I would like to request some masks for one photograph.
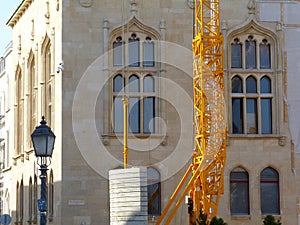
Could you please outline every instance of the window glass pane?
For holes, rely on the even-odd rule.
[[[260,92],[263,93],[271,93],[271,80],[266,76],[265,76],[261,79],[260,84]]]
[[[118,75],[114,77],[113,84],[113,91],[116,92],[121,92],[124,85],[123,80],[123,79],[122,75]]]
[[[134,34],[132,34],[131,38],[129,40],[129,66],[139,67],[138,66],[140,65],[139,60],[139,39],[135,37],[137,36]]]
[[[152,76],[148,75],[144,78],[144,92],[154,92],[155,88],[154,87],[154,78]]]
[[[143,65],[146,66],[154,66],[154,44],[155,43],[151,42],[151,38],[147,37],[145,42],[144,43],[144,58]]]
[[[245,172],[239,171],[241,172],[231,172],[230,175],[230,179],[232,180],[247,181],[248,179],[248,174],[249,173]]]
[[[253,40],[253,36],[250,35],[248,38],[248,39],[245,44],[246,44],[246,55],[245,53],[246,61],[246,68],[256,68],[256,42],[257,41]]]
[[[153,97],[146,97],[148,98],[144,98],[144,133],[153,133],[154,131],[154,127],[155,107],[155,98]]]
[[[250,134],[256,134],[257,132],[257,100],[255,99],[247,99],[246,104],[247,104],[246,108],[247,118],[247,133]]]
[[[248,201],[249,195],[248,186],[248,182],[244,183],[232,182],[230,184],[230,198],[231,214],[234,215],[248,215],[249,213],[249,199]]]
[[[114,100],[114,132],[119,133],[119,132],[123,132],[123,106],[122,97],[115,97]]]
[[[235,39],[234,42],[234,44],[231,44],[231,67],[234,68],[241,68],[242,66],[242,45],[240,44],[238,39]]]
[[[130,75],[129,82],[129,91],[132,92],[138,92],[140,91],[139,84],[139,79],[136,75],[132,75],[131,77]]]
[[[262,134],[271,134],[272,132],[272,110],[271,99],[267,99],[261,99],[261,118],[262,130]]]
[[[160,181],[160,176],[158,171],[151,167],[147,169],[147,179],[148,187],[147,185],[148,197],[148,214],[151,215],[160,215],[161,208],[160,204],[161,200]]]
[[[270,51],[270,43],[269,45],[266,39],[264,39],[262,44],[260,44],[260,68],[264,69],[271,68]]]
[[[251,76],[247,78],[246,81],[246,93],[257,93],[257,88],[256,79],[252,76]]]
[[[280,214],[279,211],[279,194],[278,196],[279,191],[278,187],[278,183],[261,183],[261,190],[260,188],[261,194],[261,210],[262,214]]]
[[[139,98],[129,98],[129,132],[135,133],[139,133],[140,131],[140,103]]]
[[[233,133],[243,133],[243,102],[241,98],[233,98],[232,101],[232,125]]]
[[[235,171],[230,173],[230,198],[231,214],[234,215],[248,215],[249,213],[249,177],[247,172],[240,168],[238,168],[238,169],[243,171]]]
[[[113,62],[114,66],[122,66],[123,51],[122,42],[122,38],[120,37],[119,36],[113,44]]]
[[[280,214],[279,197],[279,176],[277,171],[269,167],[268,167],[261,172],[260,178],[261,204],[261,208],[262,214]]]
[[[241,93],[243,92],[242,79],[240,77],[236,76],[232,79],[232,93]]]

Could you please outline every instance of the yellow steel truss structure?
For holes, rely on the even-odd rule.
[[[189,220],[191,224],[196,221],[201,211],[208,215],[208,220],[216,216],[220,197],[223,192],[223,177],[226,154],[226,126],[225,111],[224,88],[223,45],[223,38],[220,29],[220,8],[219,0],[195,0],[195,37],[193,40],[193,46],[194,60],[193,64],[194,72],[193,84],[194,88],[194,147],[193,160],[161,215],[156,224],[169,224],[176,213],[176,211],[187,194],[189,197],[189,201],[192,208]]]

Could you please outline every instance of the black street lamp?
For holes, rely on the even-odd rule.
[[[47,164],[47,158],[52,156],[54,145],[55,140],[55,136],[50,127],[47,126],[46,123],[44,116],[43,115],[41,123],[40,121],[41,126],[36,127],[36,128],[31,135],[31,138],[33,143],[33,147],[35,152],[35,156],[40,158],[40,163],[39,160],[37,162],[40,167],[41,175],[40,174],[41,184],[41,197],[38,201],[38,208],[40,212],[40,225],[46,225],[47,219],[47,189],[46,185],[47,169],[48,165],[50,165],[51,161],[52,160],[49,160],[49,164]]]

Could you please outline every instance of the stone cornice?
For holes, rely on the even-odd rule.
[[[23,0],[22,2],[15,11],[11,17],[6,24],[7,25],[13,28],[25,12],[34,0]]]

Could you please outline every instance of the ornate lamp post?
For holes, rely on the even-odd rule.
[[[38,159],[37,162],[40,167],[41,175],[40,174],[41,184],[41,197],[38,201],[38,208],[40,212],[40,225],[46,225],[47,219],[47,189],[46,185],[47,169],[51,162],[50,158],[52,157],[53,149],[54,148],[55,136],[50,127],[47,126],[46,123],[44,116],[43,115],[41,123],[40,121],[41,126],[36,127],[36,128],[31,135],[31,138],[33,143],[33,147],[35,152],[35,156],[39,158]],[[49,157],[49,164],[47,164],[47,160]]]

